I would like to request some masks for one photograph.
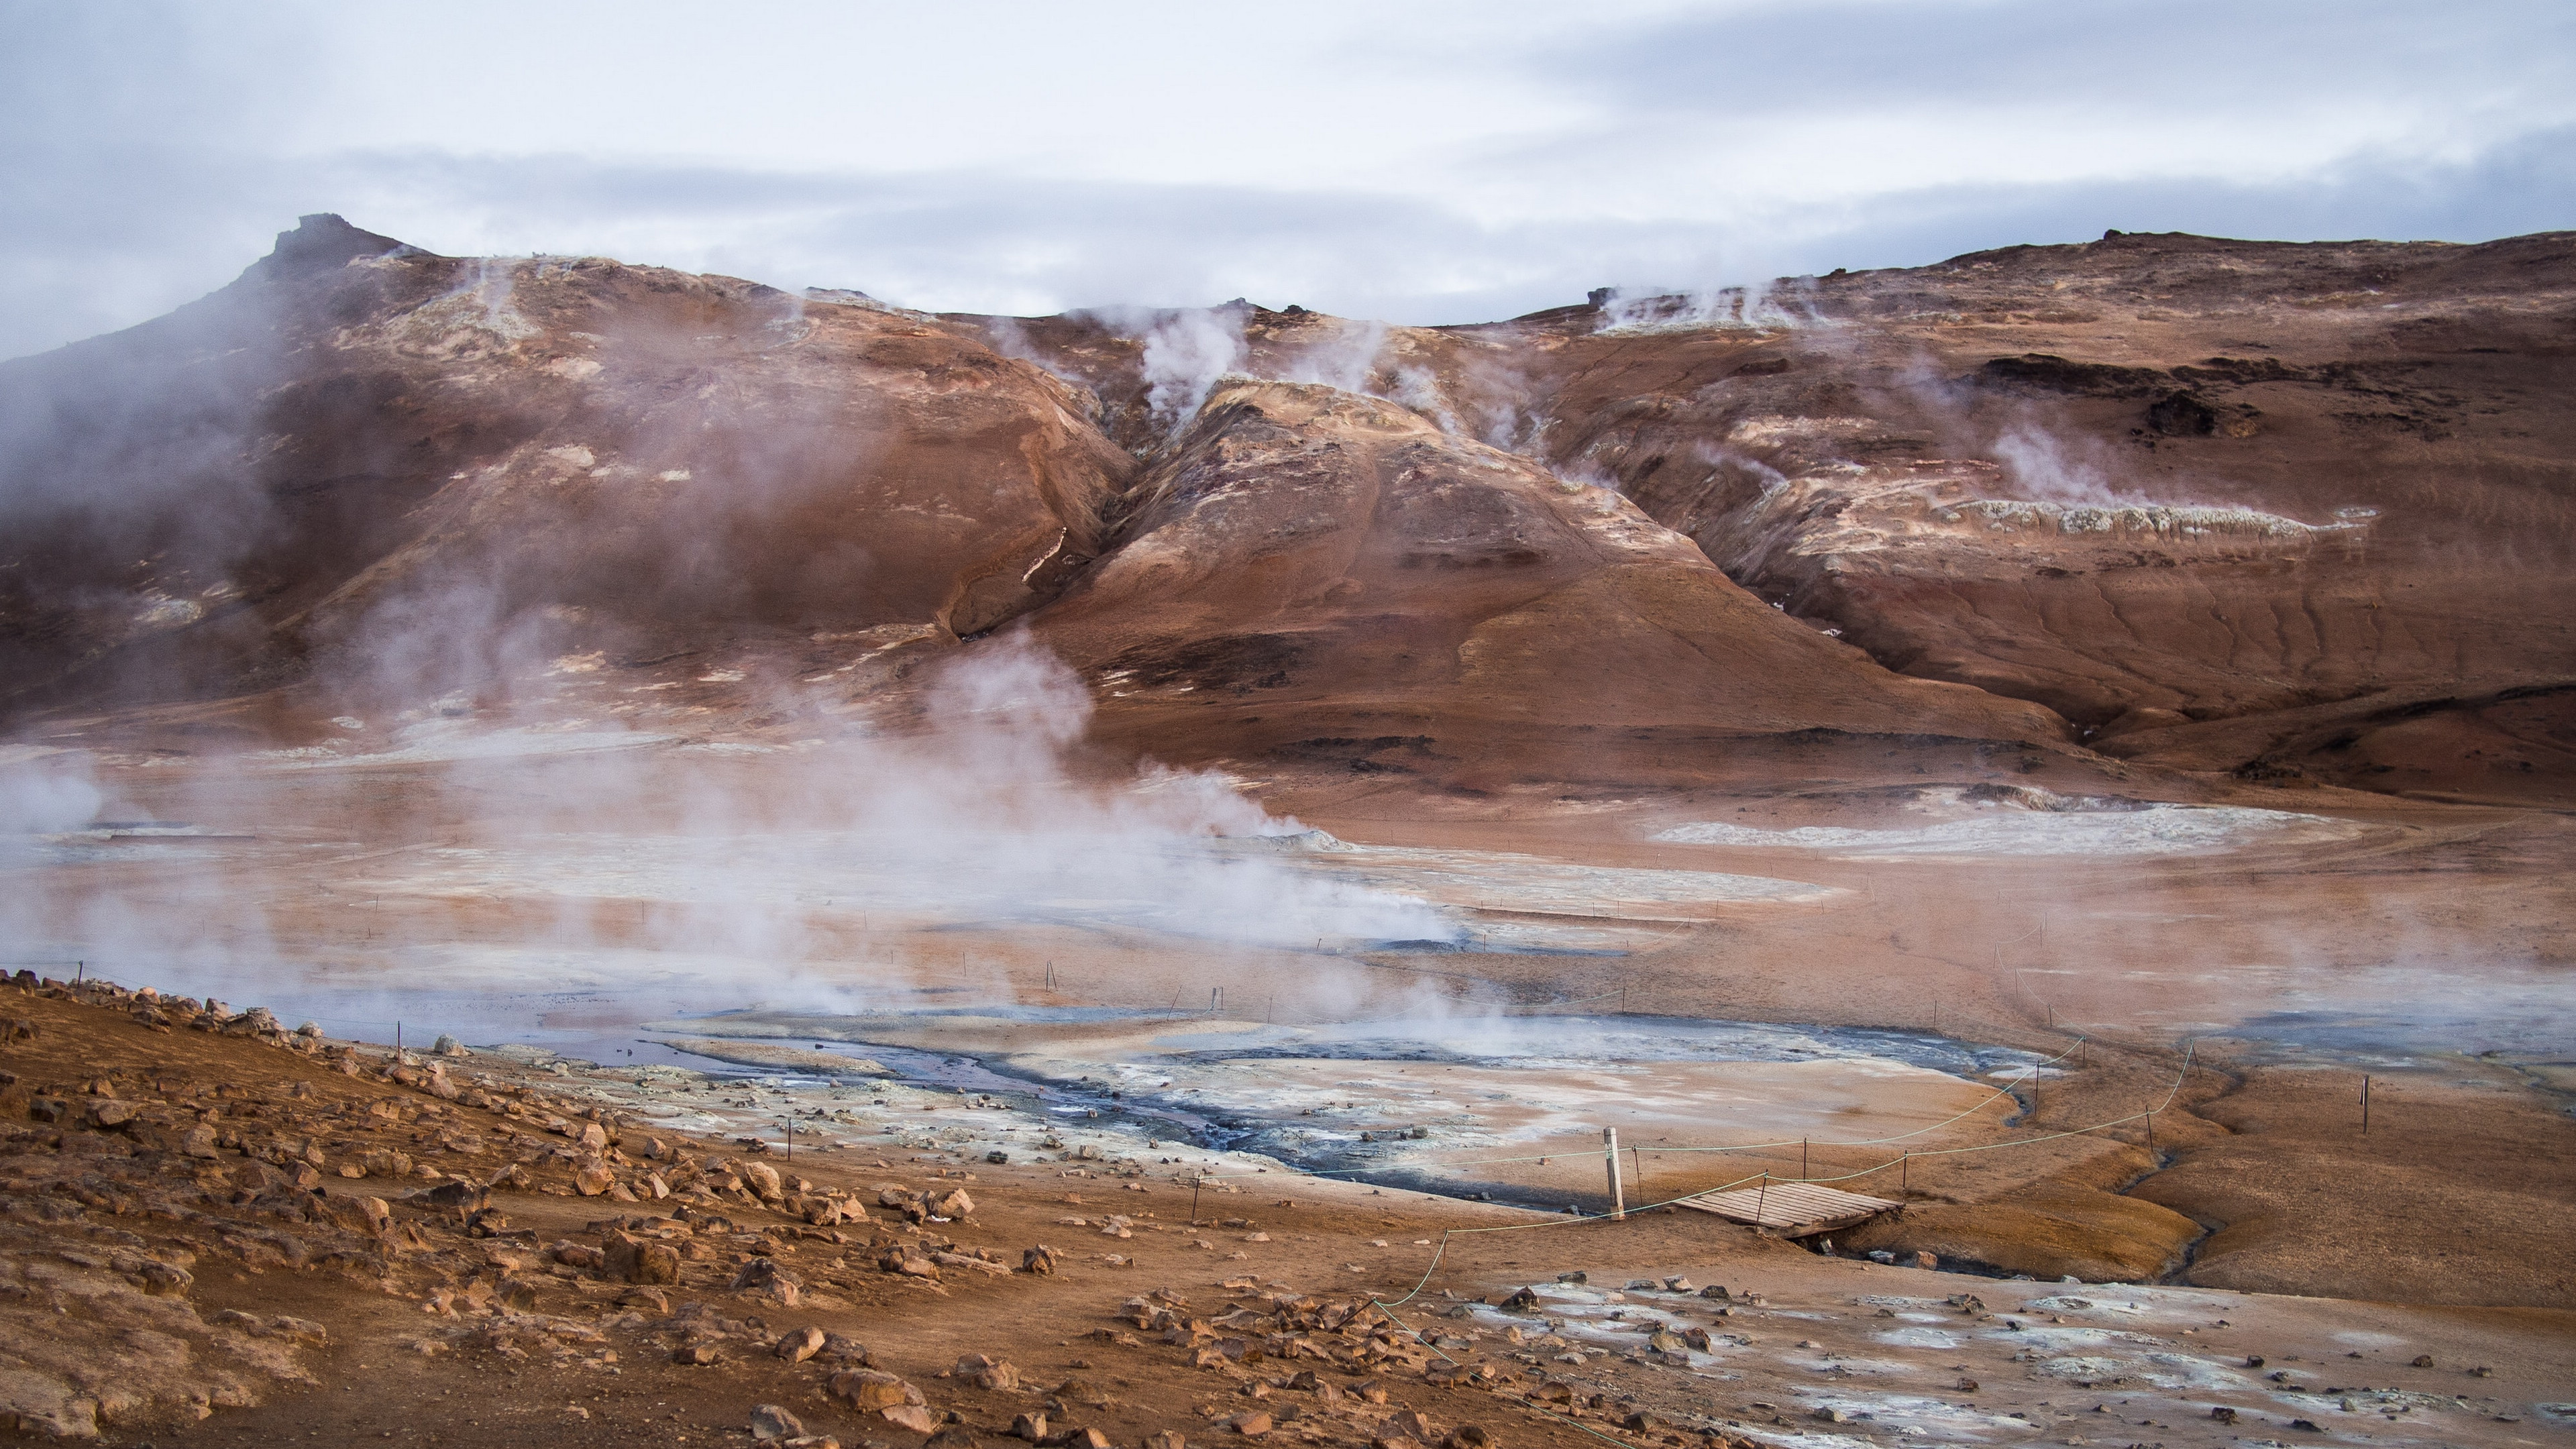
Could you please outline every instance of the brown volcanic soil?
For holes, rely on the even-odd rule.
[[[1693,1213],[1450,1237],[1435,1262],[1424,1239],[1527,1220],[1470,1205],[1307,1182],[1289,1199],[1230,1196],[1197,1223],[1172,1176],[1124,1164],[963,1169],[915,1156],[898,1165],[757,1157],[673,1134],[651,1149],[634,1120],[583,1106],[599,1087],[477,1062],[450,1066],[451,1086],[373,1053],[293,1053],[240,1034],[146,1031],[119,993],[13,991],[0,1264],[13,1291],[0,1296],[0,1395],[23,1431],[92,1434],[109,1443],[379,1438],[520,1445],[725,1439],[766,1402],[845,1442],[901,1434],[830,1387],[860,1363],[910,1381],[959,1438],[1000,1438],[1028,1413],[1128,1446],[1159,1432],[1319,1443],[1433,1442],[1470,1423],[1498,1443],[1750,1444],[1816,1409],[1865,1439],[1926,1418],[2002,1433],[2155,1429],[2170,1442],[2232,1442],[2212,1404],[2259,1426],[2312,1415],[2386,1432],[2419,1422],[2449,1443],[2506,1443],[2573,1368],[2564,1313],[2419,1310],[2165,1290],[2056,1288],[1814,1258]],[[492,1236],[460,1232],[461,1213],[404,1199],[393,1153],[420,1163],[415,1182],[486,1178],[516,1162]],[[680,1250],[676,1283],[637,1289],[584,1262],[623,1224]],[[1576,1270],[1630,1288],[1624,1308],[1595,1291],[1517,1316],[1472,1306]],[[966,1217],[911,1225],[879,1202],[886,1178],[938,1197],[967,1182]],[[576,1196],[566,1184],[587,1163],[623,1190],[667,1173],[680,1191],[652,1206]],[[1061,1244],[1053,1276],[973,1269],[977,1249],[1010,1264],[1031,1242]],[[1012,1362],[1022,1386],[979,1387],[945,1376],[963,1353]],[[1661,1352],[1635,1335],[1635,1322],[1711,1334],[1709,1353]],[[1732,1285],[1737,1302],[1635,1288],[1638,1274]],[[793,1198],[759,1201],[747,1161],[774,1165]],[[808,1226],[777,1209],[829,1203],[849,1214],[839,1226]],[[730,1286],[762,1259],[803,1290]],[[823,1352],[798,1363],[770,1346],[812,1326]],[[874,1262],[951,1252],[931,1281]],[[62,1123],[21,1123],[40,1097],[65,1103]],[[596,1123],[613,1141],[594,1156],[572,1137]],[[2276,1384],[2243,1369],[2250,1353],[2279,1366]],[[1113,1242],[1095,1229],[1113,1211],[1132,1225]],[[1364,1302],[1371,1293],[1400,1305],[1388,1323]],[[1141,1320],[1113,1315],[1150,1289]],[[95,1128],[106,1103],[132,1120]]]

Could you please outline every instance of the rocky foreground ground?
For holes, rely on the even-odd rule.
[[[644,1132],[563,1077],[488,1057],[407,1056],[284,1030],[265,1013],[20,973],[0,1002],[0,1418],[21,1433],[127,1444],[390,1440],[555,1445],[764,1441],[953,1448],[1004,1438],[1085,1448],[1263,1440],[1477,1449],[1496,1444],[1841,1445],[1881,1442],[2540,1444],[2575,1426],[2576,1315],[2549,1309],[2434,1309],[2193,1289],[2004,1280],[1822,1257],[1694,1213],[1576,1222],[1282,1175],[1278,1196],[1227,1194],[1194,1218],[1188,1188],[1137,1163],[1090,1159],[997,1165],[779,1154],[756,1142]]]

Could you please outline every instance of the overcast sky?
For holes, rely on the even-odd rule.
[[[218,5],[0,0],[1,357],[141,321],[230,280],[302,212],[325,211],[442,253],[596,253],[785,285],[852,287],[915,307],[1039,313],[1098,303],[1204,304],[1236,297],[1412,323],[1483,320],[1577,300],[1593,285],[1702,286],[1812,271],[1915,264],[1994,245],[2081,240],[2115,227],[2299,240],[2364,236],[2470,241],[2576,225],[2576,5],[2563,0],[2266,3],[2262,0],[1803,0],[1799,3],[1469,3],[713,4],[313,0]]]

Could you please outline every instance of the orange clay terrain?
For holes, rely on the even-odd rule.
[[[1484,326],[1404,328],[1255,305],[1020,318],[936,314],[596,258],[446,258],[316,215],[230,286],[159,321],[0,367],[0,1151],[0,1425],[112,1443],[706,1443],[1509,1446],[2546,1444],[2576,1428],[2575,622],[2564,602],[2576,545],[2576,234],[2460,246],[2127,236],[1684,297],[1618,295]],[[1874,1199],[1830,1228],[1695,1210],[1787,1183]]]
[[[1699,1214],[1662,1210],[1510,1231],[1520,1215],[1414,1194],[1289,1179],[1192,1195],[1192,1174],[1137,1161],[962,1166],[934,1154],[814,1155],[662,1132],[585,1081],[459,1056],[392,1054],[281,1031],[259,1010],[220,1019],[154,993],[27,980],[7,993],[10,1132],[0,1182],[0,1313],[11,1349],[6,1402],[21,1429],[116,1443],[441,1442],[529,1445],[1022,1439],[1037,1443],[1718,1444],[1888,1434],[1994,1441],[2218,1443],[2288,1433],[2506,1445],[2561,1431],[2575,1325],[2564,1310],[2447,1310],[2192,1289],[2002,1282],[1812,1255]]]

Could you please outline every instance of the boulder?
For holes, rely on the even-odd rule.
[[[614,1174],[604,1162],[593,1160],[584,1164],[574,1173],[574,1186],[582,1196],[593,1197],[606,1194],[615,1183]]]
[[[1051,1275],[1056,1271],[1057,1257],[1055,1250],[1042,1244],[1024,1250],[1021,1271],[1035,1275]]]
[[[962,1219],[971,1215],[975,1210],[975,1203],[963,1188],[958,1188],[931,1198],[927,1204],[931,1213],[937,1216],[953,1219]]]
[[[779,1175],[769,1164],[755,1161],[743,1165],[737,1170],[746,1186],[765,1202],[778,1202],[783,1200],[784,1194]]]
[[[749,1417],[749,1427],[752,1438],[757,1442],[766,1442],[803,1437],[806,1431],[800,1420],[782,1405],[763,1404],[753,1407]]]
[[[775,1355],[792,1363],[801,1363],[813,1357],[823,1349],[827,1336],[821,1328],[810,1326],[790,1331],[779,1339],[773,1349]]]
[[[1017,1413],[1010,1430],[1011,1436],[1032,1444],[1042,1444],[1047,1440],[1049,1431],[1048,1416],[1042,1411]]]

